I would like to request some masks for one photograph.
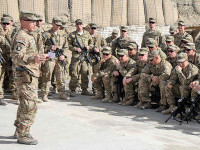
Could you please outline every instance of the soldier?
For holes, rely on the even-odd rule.
[[[172,66],[171,65],[168,61],[164,60],[161,59],[161,56],[160,56],[158,51],[151,51],[153,52],[149,53],[149,58],[150,62],[144,67],[140,76],[138,92],[138,99],[141,101],[136,105],[141,109],[147,109],[151,108],[151,100],[149,96],[149,93],[154,87],[159,86],[161,99],[160,98],[159,104],[160,102],[160,107],[155,110],[158,112],[160,112],[166,108],[165,89],[165,85],[167,80],[168,80],[171,73]]]
[[[104,47],[102,51],[103,55],[103,57],[100,62],[100,69],[97,73],[93,74],[91,78],[91,79],[93,83],[96,79],[97,80],[101,83],[103,83],[102,86],[102,87],[104,86],[106,94],[105,98],[101,100],[103,101],[101,102],[108,102],[112,100],[112,87],[111,82],[112,74],[115,68],[115,62],[117,62],[119,61],[116,57],[112,55],[111,48],[107,46],[105,47]],[[100,90],[103,91],[103,90],[104,89]]]
[[[170,107],[166,110],[162,111],[163,114],[170,114],[175,108],[175,97],[181,98],[181,99],[185,98],[191,93],[191,95],[192,99],[195,95],[195,92],[191,92],[192,91],[189,85],[193,81],[197,78],[198,72],[199,69],[188,61],[188,57],[186,53],[179,53],[177,59],[178,65],[174,68],[171,75],[165,88],[165,91],[167,102],[169,106]]]
[[[120,62],[115,62],[116,67],[114,72],[113,73],[114,78],[113,79],[112,84],[113,100],[112,98],[111,102],[117,102],[118,100],[118,94],[117,85],[113,83],[117,82],[116,81],[116,78],[119,78],[119,76],[122,76],[123,79],[129,71],[134,67],[136,63],[133,59],[129,58],[128,52],[129,51],[125,49],[121,49],[117,51],[118,59],[119,57]],[[124,86],[125,96],[123,100],[125,106],[126,104],[127,106],[132,104],[134,100],[133,97],[134,96],[129,93],[129,90],[131,89],[127,89],[127,85],[125,88]]]
[[[12,27],[14,23],[14,19],[13,18],[10,14],[5,13],[4,12],[3,17],[7,17],[10,18],[10,26]]]
[[[193,40],[192,36],[187,33],[186,31],[185,33],[185,25],[184,21],[179,21],[178,24],[178,28],[179,32],[178,33],[174,35],[174,41],[175,45],[176,45],[181,48],[184,48],[182,46],[182,42],[181,42],[183,38],[187,38],[186,37],[191,39],[193,43]]]
[[[173,36],[177,33],[177,31],[176,27],[172,26],[170,26],[169,31],[170,35]]]
[[[65,58],[66,52],[66,51],[68,48],[67,38],[61,30],[59,30],[62,24],[62,21],[60,17],[55,16],[52,21],[52,29],[49,30],[43,33],[44,42],[45,48],[45,53],[49,53],[50,52],[52,56],[48,61],[46,61],[43,67],[44,71],[41,73],[43,73],[42,78],[43,76],[42,83],[41,92],[43,101],[46,102],[48,101],[48,97],[49,89],[51,81],[53,71],[55,70],[55,74],[57,85],[57,87],[59,95],[59,99],[67,100],[70,99],[66,96],[65,91],[65,86],[64,69],[63,62]],[[55,55],[53,55],[54,51],[58,48],[62,50],[63,50],[64,55],[59,56],[59,58],[55,57]],[[55,46],[53,42],[52,44],[52,39],[55,43]]]
[[[70,66],[70,70],[69,72],[71,76],[71,79],[69,84],[70,94],[71,97],[74,97],[76,93],[75,91],[78,86],[78,73],[82,74],[81,75],[81,83],[82,95],[93,95],[87,90],[88,86],[88,81],[89,83],[88,76],[89,70],[88,65],[86,61],[84,61],[81,63],[79,59],[78,59],[84,47],[87,51],[91,50],[93,47],[93,41],[91,36],[87,31],[83,30],[83,23],[81,19],[78,19],[75,21],[76,31],[73,32],[68,36],[69,48],[72,52],[72,57]],[[77,71],[78,67],[80,69]]]
[[[38,91],[37,91],[39,72],[39,68],[40,64],[44,62],[49,56],[46,54],[42,54],[37,47],[35,39],[31,32],[35,30],[36,22],[37,18],[35,13],[29,12],[21,12],[20,15],[21,28],[13,40],[12,49],[12,58],[14,65],[16,68],[16,75],[15,73],[16,83],[20,100],[20,104],[18,108],[16,120],[14,124],[16,127],[16,131],[14,137],[18,138],[17,143],[31,145],[36,145],[38,142],[30,134],[30,127],[34,122],[37,111],[37,103]]]
[[[128,45],[128,53],[130,58],[136,61],[138,57],[137,54],[138,49],[138,45],[136,43],[132,42],[131,41]]]
[[[122,49],[127,49],[129,42],[132,42],[137,43],[133,40],[132,39],[132,38],[127,35],[128,33],[128,27],[124,26],[121,26],[120,29],[120,37],[119,37],[113,41],[112,48],[112,53],[115,57],[117,54],[117,50]]]
[[[193,39],[191,39],[191,38],[187,36],[185,37],[181,40],[181,48],[179,52],[180,53],[181,52],[185,52],[184,48],[187,43],[193,43]]]
[[[166,39],[166,48],[162,50],[166,53],[164,54],[167,54],[167,49],[169,45],[174,45],[174,37],[172,36],[167,36]]]
[[[116,38],[117,38],[118,34],[119,31],[117,29],[113,29],[111,36],[107,37],[105,40],[107,44],[107,46],[112,47],[113,40],[114,42]]]
[[[168,56],[166,60],[171,64],[174,69],[177,65],[177,56],[180,50],[180,48],[178,46],[174,45],[169,45],[167,49]]]
[[[165,40],[164,36],[161,35],[161,32],[156,29],[156,24],[157,24],[155,19],[153,18],[149,18],[149,28],[143,35],[142,44],[141,42],[141,47],[147,47],[147,42],[148,38],[153,38],[157,43],[158,47],[164,48],[165,46]]]
[[[149,38],[146,42],[146,44],[149,50],[149,52],[156,51],[160,52],[159,53],[159,54],[164,61],[167,57],[165,53],[160,49],[162,48],[159,48],[157,43],[156,40],[152,39],[154,38]]]

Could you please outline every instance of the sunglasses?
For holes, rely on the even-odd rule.
[[[181,43],[186,44],[189,42],[184,41]]]
[[[185,51],[191,51],[193,49],[185,49]]]
[[[146,54],[139,54],[139,56],[144,56]]]
[[[103,53],[103,55],[108,56],[110,54]]]
[[[82,25],[82,23],[78,23],[75,25]]]
[[[37,22],[42,22],[42,20],[37,20]]]
[[[153,59],[155,58],[151,59],[149,60],[151,61],[155,60]]]
[[[155,24],[155,22],[148,22],[151,24]]]
[[[168,50],[168,53],[173,53],[175,51],[171,50]]]
[[[11,23],[1,23],[4,25],[9,25]]]
[[[171,41],[166,41],[166,43],[171,43]]]
[[[118,57],[123,57],[125,55],[118,55]]]
[[[149,50],[150,49],[155,48],[153,47],[149,47],[148,45]]]
[[[91,28],[92,30],[96,30],[98,28]]]
[[[128,31],[122,30],[122,32],[126,32]]]

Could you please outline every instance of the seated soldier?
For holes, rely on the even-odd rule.
[[[181,48],[179,54],[181,52],[185,52],[184,47],[185,47],[187,43],[193,43],[193,39],[192,39],[189,37],[184,37],[181,41]]]
[[[132,42],[131,41],[128,45],[128,51],[129,57],[135,61],[137,60],[137,55],[138,45],[136,43]]]
[[[140,78],[141,73],[143,68],[146,66],[148,58],[148,52],[149,52],[147,48],[141,48],[138,53],[138,61],[137,59],[136,63],[132,69],[130,69],[130,70],[126,75],[123,80],[123,82],[124,88],[126,93],[125,94],[126,97],[129,97],[126,99],[134,98],[135,94],[136,94],[135,91],[136,89],[134,88],[138,85],[136,85],[138,82]],[[120,104],[125,105],[129,104],[129,101],[121,101]],[[137,107],[136,104],[135,106]]]
[[[98,80],[98,82],[102,84],[102,89],[99,94],[102,94],[103,96],[103,86],[104,86],[106,94],[105,98],[101,100],[103,101],[101,102],[110,102],[108,101],[112,100],[111,87],[111,80],[112,74],[116,66],[115,67],[115,62],[119,61],[116,57],[112,55],[111,48],[109,47],[104,47],[102,51],[103,55],[103,57],[101,61],[100,62],[100,69],[97,73],[93,74],[91,78],[92,82],[95,82],[93,81]]]
[[[163,50],[166,55],[167,55],[167,49],[169,46],[170,45],[174,45],[174,37],[172,36],[167,36],[166,39],[166,48],[164,49]]]
[[[178,46],[174,45],[169,45],[167,49],[168,56],[166,60],[171,64],[174,69],[177,65],[177,56],[180,49]]]
[[[156,85],[160,90],[160,94],[161,98],[159,102],[160,104],[160,106],[156,111],[160,112],[166,108],[165,89],[165,85],[167,80],[168,80],[171,73],[172,66],[171,65],[168,61],[164,60],[162,60],[160,54],[158,53],[160,52],[155,50],[150,53],[149,54],[149,61],[150,61],[143,69],[139,80],[138,97],[138,98],[140,102],[136,105],[141,109],[147,109],[151,108],[151,100],[149,95],[151,90],[155,89]]]
[[[165,88],[165,91],[167,103],[169,106],[170,107],[166,110],[162,111],[163,114],[170,114],[173,109],[175,109],[175,97],[181,98],[181,99],[185,98],[191,93],[191,97],[194,97],[195,93],[196,92],[191,92],[190,84],[193,81],[197,78],[198,72],[199,69],[194,65],[188,62],[188,58],[186,53],[180,53],[179,55],[178,53],[177,60],[178,64],[173,70],[169,80]]]
[[[121,84],[123,79],[130,70],[131,69],[134,67],[136,62],[133,59],[129,58],[128,52],[129,51],[125,49],[121,49],[117,51],[118,59],[119,57],[120,62],[115,62],[116,68],[114,72],[113,71],[113,76],[115,76],[111,79],[114,79],[110,82],[112,82],[113,98],[114,99],[110,102],[117,102],[119,98],[118,99],[118,94],[120,94],[118,90],[117,91],[117,86],[119,86],[115,84],[116,82],[116,78],[120,78],[120,76],[122,77],[120,83],[121,81]],[[125,94],[125,98],[124,96],[123,102],[126,102],[126,105],[131,105],[133,101],[133,97],[132,93],[131,95],[127,93],[128,89],[124,88]]]

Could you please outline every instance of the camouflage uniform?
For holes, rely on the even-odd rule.
[[[166,105],[165,92],[165,86],[166,82],[169,77],[171,73],[172,66],[171,65],[168,61],[164,60],[160,60],[162,61],[158,64],[157,65],[153,65],[150,63],[147,64],[142,71],[141,75],[140,76],[139,84],[138,99],[143,102],[147,102],[147,103],[151,102],[151,100],[149,96],[149,93],[151,89],[149,87],[151,83],[153,87],[154,86],[159,86],[161,98],[160,101],[160,106],[162,106]],[[153,51],[153,52],[149,54],[149,59],[153,59],[155,56],[159,56],[159,55],[158,51]],[[159,78],[159,83],[154,83],[152,80],[152,76],[158,76]]]
[[[18,108],[16,121],[15,121],[14,125],[16,126],[16,130],[19,136],[17,143],[30,144],[37,144],[37,141],[36,141],[32,138],[29,137],[30,127],[33,123],[34,122],[37,111],[37,103],[38,95],[37,91],[38,83],[38,78],[40,73],[39,68],[39,64],[35,63],[35,57],[38,53],[42,54],[44,52],[39,50],[37,44],[36,46],[36,41],[32,33],[25,29],[21,28],[18,33],[13,40],[12,49],[12,60],[16,68],[19,68],[24,66],[28,68],[29,75],[26,71],[20,72],[22,71],[17,71],[15,72],[15,76],[16,80],[15,80],[19,96],[20,102],[20,104]],[[32,20],[36,20],[35,14],[34,14],[30,12],[21,12],[20,17],[20,19],[24,19],[25,20],[29,19]]]
[[[166,60],[172,65],[172,68],[174,68],[178,65],[177,62],[177,57],[172,58],[168,56]],[[169,45],[167,49],[167,51],[170,50],[176,51],[176,55],[178,55],[178,53],[180,50],[180,48],[178,46],[174,45]]]
[[[93,47],[93,43],[92,38],[88,32],[84,30],[82,34],[80,34],[76,31],[72,32],[68,37],[69,48],[72,52],[72,57],[69,71],[71,78],[69,85],[69,90],[70,88],[71,94],[72,92],[73,94],[78,86],[78,73],[82,74],[81,75],[81,85],[82,93],[87,93],[88,84],[89,80],[88,78],[89,70],[88,65],[86,61],[83,61],[81,64],[80,61],[78,58],[82,54],[75,50],[79,47],[78,45],[77,40],[77,38],[81,46],[82,47],[89,46],[90,49],[94,48]],[[80,20],[81,24],[83,22],[79,19],[77,19],[79,23]]]
[[[130,52],[129,55],[129,57],[135,61],[137,61],[138,57],[137,53],[138,47],[138,45],[136,43],[132,42],[131,41],[128,45],[128,47],[127,47],[129,52],[134,50],[136,51],[136,56],[135,54],[134,56],[132,52],[130,56]]]
[[[42,84],[41,91],[43,98],[44,101],[48,100],[47,98],[48,92],[49,94],[49,89],[51,82],[52,74],[55,69],[55,75],[57,84],[57,88],[59,93],[60,99],[66,99],[67,101],[67,97],[65,95],[65,78],[64,71],[65,71],[61,61],[60,62],[59,58],[55,57],[56,58],[51,58],[47,61],[45,63],[43,67],[44,71],[42,73],[44,74],[42,75],[43,79]],[[66,52],[66,51],[68,48],[67,38],[63,33],[61,30],[58,30],[56,35],[53,31],[53,29],[51,29],[43,33],[43,35],[45,48],[45,53],[49,52],[51,46],[53,45],[50,40],[52,38],[59,49],[63,50],[65,55],[67,55]],[[52,21],[56,23],[55,24],[61,23],[60,18],[58,17],[54,17]]]
[[[114,42],[118,35],[118,30],[114,29],[112,32],[112,35],[106,38],[105,40],[107,44],[107,46],[112,47],[112,43]]]

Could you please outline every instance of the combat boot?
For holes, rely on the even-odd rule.
[[[117,95],[113,95],[115,96],[108,102],[112,103],[116,103],[119,102],[118,96]]]
[[[169,105],[171,106],[167,109],[162,111],[162,114],[167,115],[167,114],[171,114],[171,113],[176,107],[173,105]]]
[[[150,102],[146,102],[139,108],[142,110],[147,109],[151,109],[152,107]]]
[[[142,103],[144,102],[140,101],[135,105],[134,106],[135,108],[139,108],[144,104]]]
[[[69,97],[66,96],[66,94],[60,94],[59,97],[59,99],[65,100],[69,100]]]
[[[43,101],[41,99],[37,99],[37,103],[42,103]]]
[[[14,100],[18,100],[18,98],[17,94],[15,90],[13,90],[12,93],[12,99]]]
[[[165,110],[166,110],[166,106],[164,105],[160,105],[159,108],[156,109],[156,112],[161,112]]]
[[[121,105],[122,104],[127,102],[129,100],[125,97],[123,100],[118,103],[119,104]]]
[[[96,95],[91,97],[91,99],[103,99],[103,94],[101,93],[97,93]]]
[[[133,99],[132,97],[131,99],[130,99],[126,102],[121,105],[128,106],[132,105],[134,100]]]
[[[0,99],[0,105],[5,106],[9,103],[6,102],[2,99]]]
[[[27,133],[26,135],[22,136],[19,136],[17,142],[17,143],[21,144],[32,145],[37,145],[38,143],[38,141],[32,137],[29,137]]]
[[[198,114],[195,118],[196,120],[200,120],[200,114]]]
[[[19,138],[19,134],[17,130],[16,128],[16,130],[13,137],[14,139],[18,139]],[[29,132],[27,135],[29,138],[33,138]]]
[[[75,97],[76,92],[74,91],[70,91],[70,97]]]
[[[90,96],[94,96],[94,94],[86,90],[83,90],[81,94],[82,95]]]
[[[106,96],[103,100],[102,98],[102,102],[105,103],[110,101],[111,100],[111,96]]]
[[[51,91],[52,94],[56,94],[57,92],[57,88],[55,87],[53,87]]]
[[[17,98],[17,103],[15,104],[19,105],[20,104],[20,100],[18,99]]]
[[[48,98],[47,95],[43,95],[45,96],[42,96],[42,101],[44,102],[48,102]]]

